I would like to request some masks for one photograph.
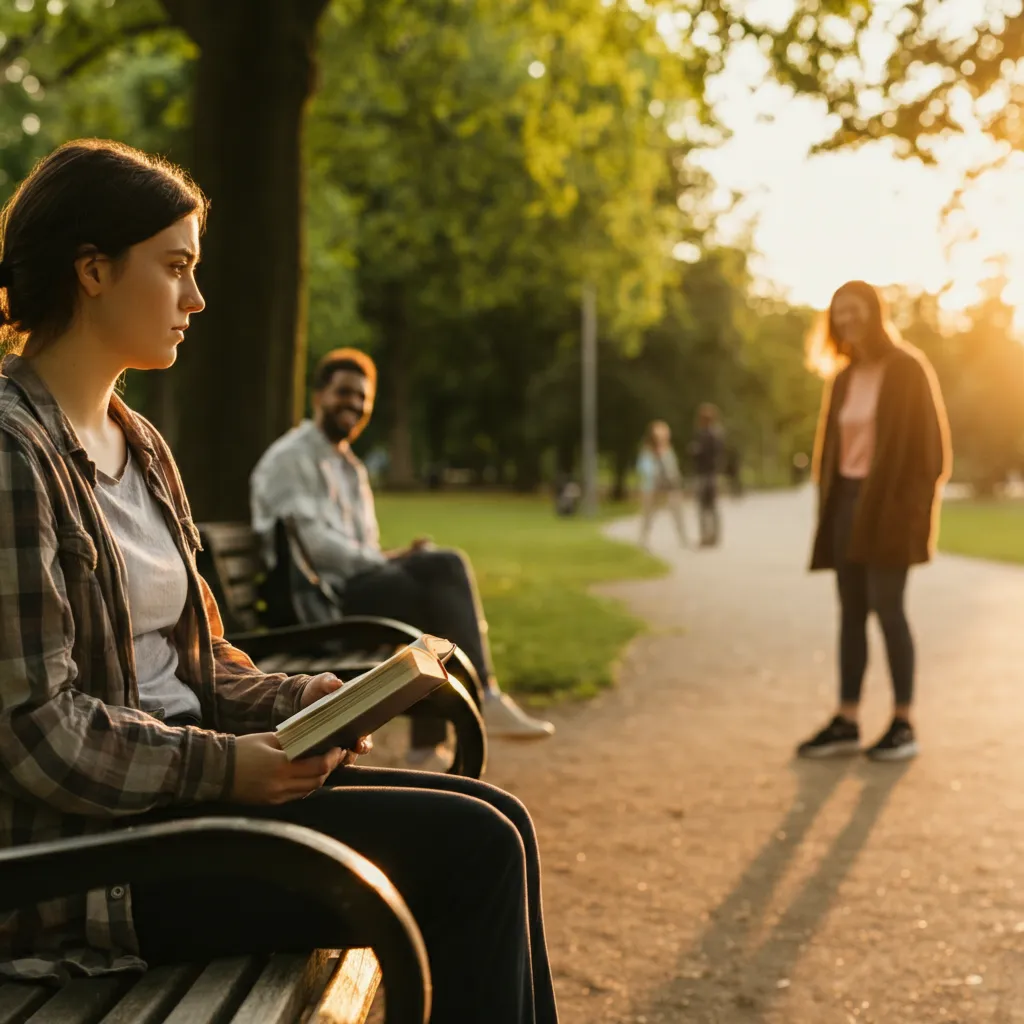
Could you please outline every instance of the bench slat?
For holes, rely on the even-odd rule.
[[[115,975],[73,980],[64,986],[48,1001],[28,1019],[28,1024],[92,1024],[114,1005],[123,991],[132,984],[134,977],[130,975]]]
[[[222,573],[226,576],[229,583],[244,582],[251,582],[264,573],[264,566],[257,550],[249,554],[235,554],[218,557],[218,566]]]
[[[292,655],[283,655],[275,654],[259,661],[258,666],[263,673],[282,672],[289,675],[306,674],[309,670],[309,666],[314,659],[309,657]],[[271,670],[270,663],[275,666]]]
[[[247,523],[214,522],[198,524],[201,532],[206,538],[211,548],[220,556],[243,553],[259,548],[259,539]]]
[[[234,582],[222,581],[226,597],[230,604],[232,611],[238,614],[242,614],[253,609],[258,599],[258,595],[254,583],[250,581],[233,583]]]
[[[365,1024],[373,1004],[381,979],[380,967],[372,949],[351,949],[345,951],[332,978],[311,1017],[309,1024]]]
[[[181,965],[149,969],[137,983],[103,1019],[101,1024],[161,1024],[179,1000],[195,981],[200,972],[200,965]]]
[[[262,672],[269,673],[282,672],[290,675],[306,673],[315,673],[327,671],[363,672],[369,670],[395,653],[392,647],[372,652],[356,652],[340,655],[314,657],[285,653],[278,653],[269,655],[258,662],[258,666]]]
[[[286,671],[285,666],[290,664],[294,656],[290,654],[279,653],[270,655],[265,658],[259,660],[257,664],[260,671],[266,674],[272,674]]]
[[[249,989],[259,974],[265,962],[265,958],[249,957],[218,959],[206,967],[181,1001],[167,1018],[165,1024],[219,1024],[240,1005]]]
[[[354,665],[352,657],[335,656],[324,656],[311,659],[305,671],[314,674],[325,672],[332,672],[353,669],[362,664],[362,658]]]
[[[316,998],[328,979],[330,951],[320,950],[308,956],[279,954],[273,955],[232,1020],[232,1024],[294,1024],[303,1009]]]
[[[232,628],[240,632],[250,632],[259,629],[260,625],[257,611],[253,608],[244,609],[240,608],[228,607],[227,612],[231,615],[229,620],[232,624]]]
[[[0,984],[0,1024],[22,1024],[41,1005],[52,995],[52,990],[39,985],[16,983]]]

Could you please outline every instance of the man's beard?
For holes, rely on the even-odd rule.
[[[350,428],[342,425],[333,418],[329,417],[324,417],[322,423],[322,430],[330,441],[335,444],[339,444],[344,441],[348,440],[355,426]]]

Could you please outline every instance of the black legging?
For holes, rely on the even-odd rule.
[[[846,558],[860,487],[860,481],[840,478],[836,486],[834,512],[834,548],[836,556],[836,576],[841,609],[840,656],[841,701],[845,703],[859,703],[868,657],[867,622],[870,611],[876,614],[883,632],[896,705],[908,705],[912,702],[915,670],[915,648],[904,605],[908,567],[885,567],[850,562]]]
[[[557,1014],[543,928],[539,854],[533,824],[525,807],[515,797],[483,782],[448,775],[351,766],[338,770],[324,788],[303,799],[278,806],[201,805],[154,812],[140,820],[155,821],[203,816],[244,816],[305,825],[350,845],[382,869],[408,903],[425,939],[434,987],[432,1024],[556,1024]],[[133,913],[142,956],[153,964],[257,953],[292,952],[359,945],[359,935],[342,935],[321,910],[289,893],[268,888],[255,891],[252,883],[237,877],[210,877],[191,881],[133,886]]]
[[[346,580],[342,598],[344,614],[381,616],[400,620],[426,632],[451,640],[463,650],[472,663],[485,687],[493,684],[493,668],[486,636],[486,624],[471,567],[457,550],[441,549],[414,552]],[[440,719],[418,718],[412,722],[411,743],[413,747],[431,747],[446,740],[446,724]]]

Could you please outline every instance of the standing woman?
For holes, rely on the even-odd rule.
[[[673,520],[681,546],[687,546],[682,504],[682,479],[677,458],[671,443],[671,430],[666,422],[658,420],[649,423],[637,462],[637,470],[641,500],[641,545],[648,548],[650,532],[656,510],[663,505],[667,505]]]
[[[837,713],[827,726],[797,749],[801,757],[824,757],[857,752],[860,747],[858,712],[867,659],[867,620],[870,611],[877,615],[884,635],[894,695],[894,715],[888,731],[865,753],[875,760],[905,760],[919,753],[911,717],[916,651],[903,604],[909,567],[930,560],[936,540],[941,487],[950,472],[951,458],[947,419],[935,373],[923,354],[900,339],[875,288],[860,280],[842,285],[810,341],[811,362],[832,381],[825,391],[816,445],[815,462],[819,493],[818,519],[811,568],[835,570],[841,613],[839,647],[840,693]]]
[[[103,831],[137,822],[238,815],[303,825],[347,843],[378,865],[402,893],[423,933],[434,980],[434,1023],[555,1024],[557,1016],[543,930],[536,837],[527,811],[515,798],[485,783],[451,776],[350,766],[352,756],[341,750],[288,762],[273,729],[297,711],[344,684],[333,675],[267,675],[224,639],[217,606],[195,566],[197,534],[174,459],[159,432],[122,402],[114,389],[125,369],[165,369],[173,364],[192,317],[205,308],[195,277],[207,204],[200,190],[175,167],[117,143],[87,140],[63,145],[34,168],[0,216],[0,336],[17,354],[3,360],[0,389],[0,848]],[[69,975],[143,969],[149,963],[352,945],[333,921],[272,886],[255,891],[242,875],[119,886],[0,915],[0,977],[60,980]]]

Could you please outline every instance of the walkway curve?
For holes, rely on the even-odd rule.
[[[790,756],[795,742],[821,723],[834,698],[834,604],[831,579],[804,573],[812,513],[811,495],[805,491],[752,496],[726,506],[724,547],[711,551],[678,551],[665,520],[655,531],[655,548],[674,565],[670,578],[605,588],[651,625],[622,660],[620,685],[589,703],[555,710],[558,736],[541,746],[494,743],[488,779],[520,795],[536,816],[545,860],[546,914],[564,1024],[903,1024],[1024,1022],[1024,570],[946,557],[913,576],[909,600],[919,642],[919,727],[924,755],[904,768],[854,762],[795,765]],[[866,732],[870,738],[886,726],[890,698],[881,659],[875,656],[867,687]],[[635,521],[609,528],[621,540],[635,537]]]

